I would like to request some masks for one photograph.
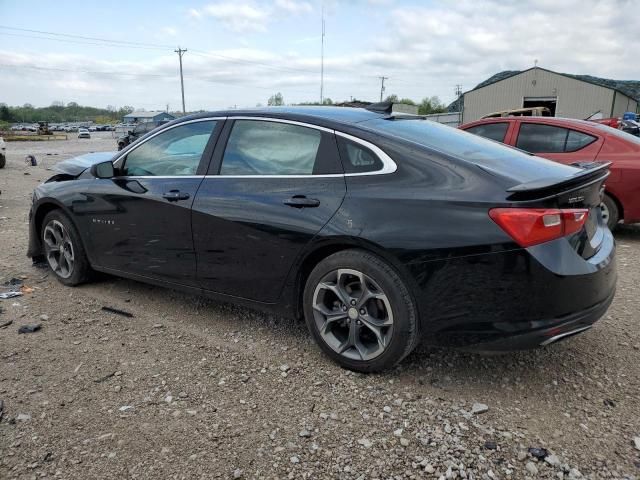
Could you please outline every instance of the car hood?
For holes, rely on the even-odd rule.
[[[92,152],[65,160],[55,164],[52,168],[54,171],[68,175],[77,176],[93,165],[112,159],[117,152]]]

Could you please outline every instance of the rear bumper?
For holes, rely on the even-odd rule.
[[[532,348],[551,343],[587,329],[605,313],[615,294],[617,275],[615,260],[615,244],[610,232],[605,230],[603,240],[597,254],[586,260],[579,256],[565,238],[526,249],[518,249],[411,265],[411,269],[418,286],[417,295],[425,343],[482,350],[502,351]]]
[[[549,345],[566,339],[590,329],[596,321],[600,319],[607,310],[613,300],[615,294],[614,290],[607,299],[589,308],[562,318],[557,318],[539,322],[545,326],[527,333],[508,336],[491,342],[475,344],[467,349],[475,351],[501,352],[532,349]]]

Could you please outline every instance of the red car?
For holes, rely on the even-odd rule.
[[[566,164],[595,161],[611,162],[611,174],[606,182],[602,210],[603,216],[612,230],[620,220],[627,224],[640,222],[640,138],[631,135],[608,126],[588,121],[550,117],[508,117],[484,119],[462,125],[459,128],[484,137],[510,145],[545,158]]]

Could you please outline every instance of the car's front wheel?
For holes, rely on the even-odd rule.
[[[309,275],[303,295],[305,319],[310,332],[324,352],[343,367],[360,372],[374,372],[394,366],[410,353],[419,342],[419,325],[417,311],[414,300],[402,278],[388,263],[377,256],[361,250],[344,250],[330,256],[319,263]]]
[[[47,263],[60,282],[69,286],[75,286],[88,280],[91,270],[81,239],[77,230],[69,217],[59,210],[53,210],[46,215],[42,224],[41,237]]]

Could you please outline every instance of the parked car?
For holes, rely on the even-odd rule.
[[[91,126],[86,129],[90,132],[95,132],[97,131],[97,127],[95,126]]]
[[[370,110],[332,107],[276,108],[195,114],[167,123],[116,154],[96,153],[58,163],[58,174],[35,189],[30,214],[29,257],[44,259],[61,283],[73,286],[84,282],[96,270],[306,319],[310,333],[326,354],[349,370],[370,371],[391,367],[410,353],[421,339],[442,345],[471,346],[485,350],[509,350],[547,345],[590,328],[605,312],[613,297],[616,281],[615,244],[599,210],[601,188],[609,172],[604,164],[585,170],[555,163],[419,117],[393,116],[388,104],[370,106]]]
[[[510,145],[542,157],[566,164],[597,161],[604,162],[611,162],[611,175],[606,181],[604,198],[602,204],[603,215],[612,230],[621,221],[628,223],[640,223],[640,139],[616,129],[595,122],[572,119],[531,117],[506,118],[481,120],[460,126],[463,130]]]
[[[84,128],[80,128],[82,129],[79,129],[78,138],[87,138],[87,139],[91,138],[90,131]]]
[[[0,168],[4,168],[6,164],[6,143],[2,137],[0,137]]]
[[[540,107],[532,107],[513,109],[495,112],[486,115],[481,118],[510,117],[508,116],[542,116],[547,117],[551,116],[551,110],[547,107],[538,106]]]

